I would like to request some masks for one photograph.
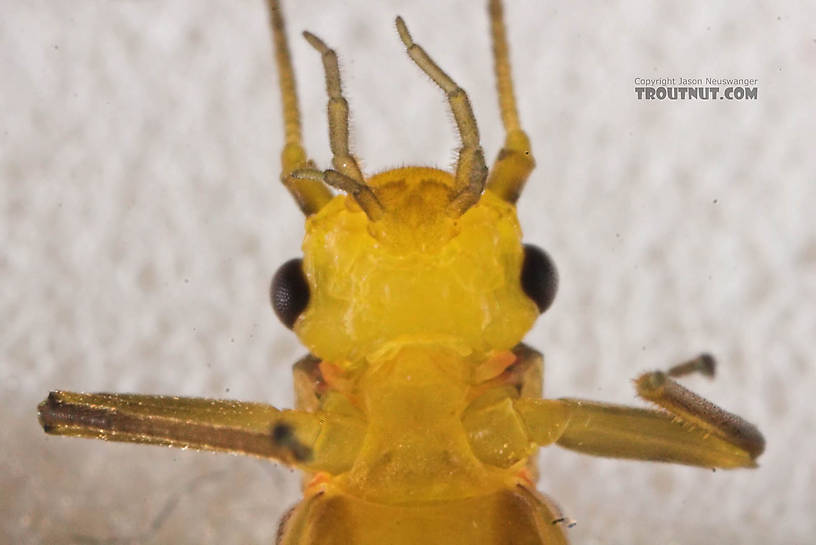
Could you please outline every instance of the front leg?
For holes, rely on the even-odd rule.
[[[40,423],[49,434],[235,453],[273,459],[281,463],[309,471],[324,471],[335,474],[350,468],[362,440],[366,425],[357,418],[322,412],[311,413],[297,410],[280,410],[265,404],[220,400],[127,394],[90,394],[56,391],[38,406]]]
[[[707,400],[685,388],[670,378],[676,369],[682,369],[684,365],[694,364],[694,360],[688,364],[678,366],[666,373],[658,371],[643,374],[635,381],[637,392],[640,397],[657,405],[683,421],[723,440],[729,444],[734,445],[748,454],[753,462],[764,451],[765,439],[756,427],[739,416],[724,410]],[[699,360],[704,362],[709,357],[702,355]]]
[[[555,443],[566,448],[588,454],[609,457],[668,462],[715,468],[756,467],[756,458],[764,451],[764,439],[757,428],[740,417],[724,410],[681,386],[668,376],[679,376],[690,368],[689,363],[675,367],[667,373],[657,372],[646,373],[636,380],[638,395],[666,410],[660,411],[575,399],[544,400],[538,399],[518,399],[514,405],[525,423],[532,440],[541,445]]]

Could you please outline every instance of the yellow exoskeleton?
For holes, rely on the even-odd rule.
[[[636,379],[637,394],[660,407],[654,410],[573,399],[542,399],[542,355],[520,342],[535,320],[552,302],[557,286],[556,270],[545,252],[523,243],[514,205],[535,165],[527,136],[522,130],[516,109],[500,0],[488,2],[500,109],[506,132],[505,144],[489,171],[486,167],[476,123],[466,93],[416,44],[401,17],[395,23],[410,58],[446,93],[461,140],[455,172],[411,166],[364,177],[348,145],[348,111],[334,51],[309,32],[303,35],[322,56],[328,95],[329,132],[333,169],[318,170],[302,146],[298,103],[281,10],[276,0],[268,0],[282,95],[285,135],[281,179],[307,217],[302,258],[285,263],[272,280],[272,304],[280,319],[295,332],[311,354],[294,364],[297,409],[283,410],[257,403],[157,396],[52,392],[39,408],[40,421],[47,433],[240,453],[272,459],[305,471],[304,498],[280,523],[277,544],[403,545],[564,544],[566,522],[553,503],[535,490],[537,448],[552,444],[592,455],[687,464],[710,468],[754,467],[765,441],[754,426],[688,391],[671,378],[691,372],[713,373],[713,359],[706,354],[664,372],[649,372]]]

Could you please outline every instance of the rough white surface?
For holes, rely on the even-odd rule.
[[[294,337],[276,321],[266,299],[268,280],[279,264],[298,253],[303,219],[277,180],[281,137],[276,79],[262,1],[36,1],[4,3],[0,20],[0,275],[0,464],[0,541],[7,543],[271,543],[279,515],[298,498],[297,475],[256,459],[46,437],[36,423],[35,406],[50,389],[159,393],[292,403],[289,364],[304,352]],[[759,470],[729,472],[591,458],[551,447],[542,454],[542,485],[578,523],[570,534],[577,544],[800,544],[813,542],[816,480],[813,463],[816,332],[816,162],[814,155],[816,76],[816,10],[811,2],[711,5],[701,0],[664,5],[619,0],[563,5],[514,1],[507,11],[520,107],[539,164],[519,207],[527,239],[546,247],[556,259],[563,279],[557,301],[527,338],[548,355],[547,393],[637,404],[629,378],[709,349],[721,362],[718,380],[692,379],[691,387],[758,424],[769,442]],[[352,111],[354,147],[369,173],[403,164],[451,165],[457,143],[442,94],[406,59],[391,20],[402,13],[417,39],[470,93],[489,159],[503,139],[495,99],[485,11],[480,2],[286,2],[309,150],[321,166],[329,164],[320,59],[296,33],[308,27],[338,49]],[[633,78],[657,76],[759,77],[758,101],[647,102],[634,100]]]

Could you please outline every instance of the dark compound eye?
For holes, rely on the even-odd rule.
[[[305,309],[308,304],[310,296],[309,287],[302,268],[302,259],[297,258],[288,261],[279,268],[273,277],[270,292],[271,301],[274,312],[284,325],[291,329],[299,316]]]
[[[529,244],[524,244],[524,258],[521,275],[521,286],[526,295],[536,303],[541,313],[545,312],[552,303],[556,294],[558,285],[558,274],[554,263],[548,255],[539,247]]]

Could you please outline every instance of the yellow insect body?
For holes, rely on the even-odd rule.
[[[664,372],[647,372],[635,381],[638,394],[662,410],[634,408],[576,399],[542,400],[542,355],[520,342],[535,320],[552,303],[557,279],[553,265],[541,250],[523,244],[514,204],[535,164],[516,112],[500,0],[489,2],[499,102],[506,133],[505,145],[489,172],[485,165],[475,120],[465,93],[413,40],[404,22],[397,17],[397,30],[411,59],[446,93],[462,141],[455,173],[421,167],[400,168],[364,178],[348,146],[348,105],[343,97],[335,53],[313,34],[304,35],[322,56],[326,76],[333,169],[318,170],[303,149],[294,79],[280,8],[275,0],[268,0],[282,93],[285,136],[281,178],[307,217],[302,259],[283,264],[272,284],[273,307],[281,320],[294,331],[311,353],[293,366],[297,409],[283,410],[257,403],[139,395],[54,392],[39,406],[41,423],[48,433],[239,453],[269,458],[306,471],[304,498],[280,523],[278,545],[434,545],[565,544],[565,519],[548,499],[534,491],[536,448],[552,444],[587,454],[725,468],[754,467],[765,442],[754,426],[688,391],[671,378],[697,371],[713,373],[713,359],[706,354]],[[329,185],[346,192],[334,197]]]
[[[310,303],[293,328],[312,354],[334,370],[332,388],[343,396],[338,410],[364,421],[366,433],[352,466],[335,477],[318,479],[307,490],[307,500],[292,514],[283,543],[498,543],[517,532],[534,536],[529,524],[540,523],[556,537],[561,531],[550,524],[556,517],[533,495],[525,467],[535,444],[525,439],[524,452],[504,467],[483,463],[474,451],[461,417],[480,389],[516,359],[508,351],[519,343],[539,314],[534,302],[524,293],[519,282],[523,259],[520,229],[514,206],[489,192],[460,217],[451,217],[446,210],[455,196],[453,175],[436,169],[412,167],[384,172],[366,180],[386,212],[378,221],[372,222],[352,198],[340,194],[306,221],[303,268],[310,290]]]

